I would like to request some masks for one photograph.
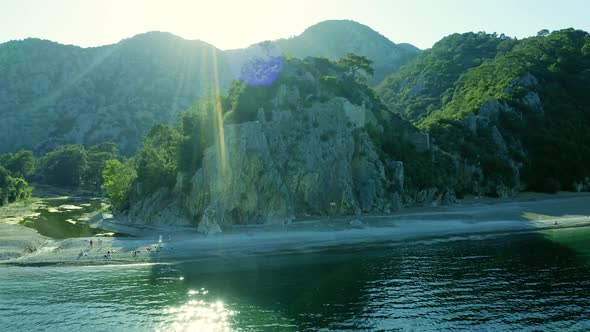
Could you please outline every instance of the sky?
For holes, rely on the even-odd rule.
[[[571,27],[590,31],[590,0],[403,0],[298,0],[284,1],[278,0],[238,1],[220,0],[205,1],[193,0],[172,0],[162,1],[138,0],[0,0],[0,42],[33,37],[82,46],[96,46],[115,43],[124,38],[148,31],[167,31],[187,39],[200,39],[223,49],[241,48],[263,40],[270,40],[298,35],[309,26],[327,19],[351,19],[369,26],[396,43],[408,42],[422,49],[430,47],[444,36],[457,32],[477,31],[496,32],[519,38],[535,35],[541,29],[553,30]]]

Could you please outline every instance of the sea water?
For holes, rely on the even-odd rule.
[[[156,264],[60,267],[0,267],[0,330],[5,331],[395,331],[488,330],[551,331],[590,331],[590,228],[577,228],[539,232],[477,236],[447,236],[416,240],[334,245],[313,251],[267,252],[251,255],[214,257],[195,252],[194,259],[179,263],[160,262]]]

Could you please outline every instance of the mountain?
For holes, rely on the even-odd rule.
[[[307,56],[318,57],[327,57],[333,60],[339,59],[348,53],[353,53],[366,56],[374,61],[375,75],[368,82],[373,85],[381,82],[383,78],[396,71],[404,64],[419,54],[421,50],[409,44],[396,44],[374,30],[365,25],[349,20],[328,20],[316,24],[308,28],[300,35],[290,38],[275,41],[276,45],[285,53],[296,57],[303,58]]]
[[[40,153],[50,150],[63,143],[81,143],[89,145],[106,141],[115,141],[125,153],[132,153],[150,127],[157,122],[169,122],[175,119],[178,111],[188,108],[203,92],[213,89],[215,59],[222,90],[229,84],[229,69],[222,53],[211,45],[198,41],[188,41],[167,33],[151,32],[123,40],[117,44],[93,48],[83,48],[35,39],[8,42],[0,45],[0,115],[3,120],[0,124],[4,137],[0,144],[0,151],[12,151],[22,148],[33,148]]]
[[[469,33],[447,37],[386,79],[378,88],[378,93],[387,105],[429,133],[439,147],[454,155],[462,166],[465,180],[461,191],[503,196],[521,190],[535,190],[552,192],[556,190],[588,190],[590,186],[590,125],[590,99],[587,90],[590,85],[590,36],[587,32],[571,29],[551,32],[541,31],[538,36],[517,40],[495,35]]]
[[[407,118],[413,121],[418,121],[427,116],[434,110],[441,107],[442,97],[452,87],[459,77],[470,69],[481,65],[484,61],[495,58],[499,54],[505,53],[513,48],[517,41],[503,35],[470,32],[462,34],[453,34],[442,39],[431,48],[423,52],[394,74],[390,75],[379,84],[376,90],[383,101],[389,108],[402,114]]]
[[[247,49],[224,52],[207,43],[196,40],[186,40],[168,33],[152,32],[141,34],[112,45],[90,48],[84,48],[36,39],[28,39],[0,44],[0,130],[4,136],[0,143],[0,152],[13,152],[22,148],[33,149],[39,155],[67,143],[91,145],[107,141],[114,141],[123,153],[129,155],[135,153],[147,131],[156,123],[174,123],[179,112],[188,108],[201,96],[218,91],[224,94],[234,79],[249,79],[242,76],[243,67],[248,68],[257,61],[282,54],[282,50],[294,55],[301,46],[311,52],[297,56],[315,55],[339,57],[349,52],[361,52],[374,58],[376,65],[376,80],[395,70],[418,50],[408,45],[396,45],[366,26],[350,21],[329,21],[315,25],[298,37],[270,43],[261,43]]]

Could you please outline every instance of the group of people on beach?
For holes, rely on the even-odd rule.
[[[94,239],[89,239],[91,240],[84,240],[87,244],[87,248],[82,250],[81,249],[78,255],[78,257],[89,256],[89,254],[90,250],[94,248],[94,243],[95,243]],[[105,259],[109,259],[111,258],[111,254],[114,253],[114,250],[110,250],[102,257]],[[98,245],[98,249],[102,249],[103,243],[103,242],[102,238],[98,238],[96,241],[97,245]]]
[[[87,244],[88,242],[89,249],[93,249],[94,245],[94,243],[92,239],[88,240],[90,241],[86,240]],[[102,245],[103,243],[102,238],[98,238],[97,241],[100,250],[101,248],[102,250]]]
[[[102,237],[97,239],[84,240],[87,244],[87,248],[80,251],[78,257],[89,256],[89,252],[94,248],[95,242],[99,249],[102,249],[103,243]],[[158,239],[158,244],[153,246],[149,246],[145,248],[147,253],[155,252],[159,252],[165,244],[163,242],[163,237],[161,234]],[[112,249],[107,251],[107,253],[102,256],[103,259],[108,260],[112,259],[112,256],[116,251]],[[142,249],[136,249],[131,252],[133,257],[137,257],[142,251]],[[167,235],[166,239],[169,241],[171,240],[171,235]]]

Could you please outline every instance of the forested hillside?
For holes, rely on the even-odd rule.
[[[210,45],[199,41],[187,41],[167,33],[152,32],[136,36],[113,45],[95,48],[79,48],[36,39],[9,42],[0,45],[0,131],[4,134],[0,144],[0,152],[15,151],[21,148],[33,149],[39,154],[49,151],[62,144],[75,143],[91,145],[106,141],[115,141],[125,153],[132,153],[149,128],[156,122],[167,123],[174,119],[178,111],[186,109],[204,92],[213,89],[214,75],[214,63],[216,63],[221,87],[228,85],[231,78],[221,52]]]
[[[106,141],[114,141],[125,155],[133,154],[152,125],[159,123],[169,124],[175,121],[178,113],[190,107],[199,97],[212,92],[226,93],[233,79],[238,79],[255,85],[242,75],[244,68],[256,63],[256,59],[268,56],[268,52],[303,57],[311,55],[339,58],[350,52],[363,53],[376,61],[375,74],[366,79],[374,81],[391,73],[416,54],[418,50],[408,45],[396,45],[370,28],[352,21],[327,21],[316,25],[298,37],[273,43],[261,43],[245,50],[222,51],[205,42],[186,40],[168,33],[152,32],[141,34],[112,45],[90,48],[83,48],[36,39],[0,43],[0,130],[4,136],[0,143],[0,152],[15,152],[23,148],[32,150],[39,156],[64,144],[81,144],[87,147]],[[356,38],[350,40],[351,32]],[[344,37],[347,43],[341,43]]]
[[[541,31],[538,36],[520,40],[511,39],[504,36],[471,33],[447,37],[383,82],[378,90],[386,104],[431,134],[439,146],[458,155],[470,165],[481,167],[481,176],[493,183],[483,193],[504,192],[507,187],[513,190],[529,189],[546,191],[587,189],[590,173],[590,98],[587,92],[590,85],[590,36],[587,32],[571,29],[552,32]]]

